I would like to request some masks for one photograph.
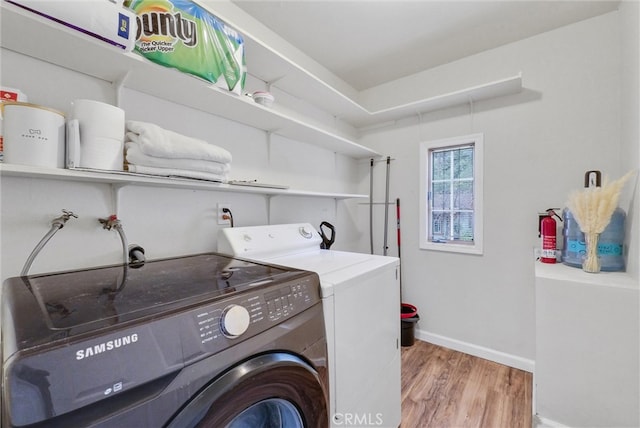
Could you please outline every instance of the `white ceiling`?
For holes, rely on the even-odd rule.
[[[611,11],[617,8],[619,1],[570,0],[536,1],[523,0],[493,1],[377,0],[323,1],[311,0],[231,0],[239,7],[329,70],[358,91],[366,89],[483,51]]]

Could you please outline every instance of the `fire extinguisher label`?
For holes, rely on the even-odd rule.
[[[542,251],[541,255],[545,258],[556,258],[556,240],[554,236],[542,235]]]
[[[552,249],[542,249],[541,256],[541,257],[546,258],[556,258],[556,251]]]

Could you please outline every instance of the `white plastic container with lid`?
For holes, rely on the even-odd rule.
[[[0,105],[3,117],[4,155],[4,162],[16,164],[54,168],[64,168],[65,150],[65,114],[52,108],[21,102],[4,102]]]

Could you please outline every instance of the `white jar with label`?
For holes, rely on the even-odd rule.
[[[3,102],[1,106],[3,118],[4,158],[5,163],[54,168],[64,168],[65,152],[65,115],[60,111],[47,107],[21,102]]]

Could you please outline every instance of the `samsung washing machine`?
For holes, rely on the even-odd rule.
[[[122,265],[7,279],[2,296],[2,427],[252,427],[326,427],[328,423],[328,399],[327,350],[318,276],[314,273],[241,260],[210,253],[146,262],[141,268],[132,269]]]

